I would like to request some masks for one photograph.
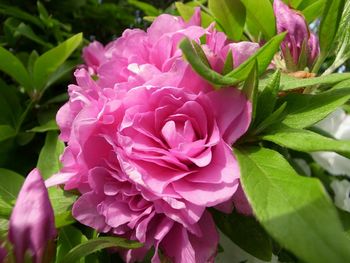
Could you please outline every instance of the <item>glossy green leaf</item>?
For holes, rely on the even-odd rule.
[[[234,67],[234,63],[233,58],[232,50],[231,48],[227,54],[224,65],[222,72],[222,75],[225,75],[232,71]]]
[[[238,81],[232,78],[225,78],[220,74],[213,70],[209,68],[197,54],[190,40],[186,38],[180,43],[180,47],[185,57],[195,71],[205,79],[214,84],[221,85],[229,85]]]
[[[264,261],[270,261],[272,254],[272,246],[270,238],[265,231],[257,221],[254,217],[250,217],[242,215],[234,211],[230,215],[221,213],[215,211],[213,215],[215,220],[216,224],[221,231],[237,245],[251,255]]]
[[[0,78],[0,113],[1,111],[0,118],[0,125],[5,124],[5,125],[9,125],[12,127],[16,127],[19,117],[22,111],[22,107],[21,107],[19,94],[17,90],[9,86],[3,81]]]
[[[342,81],[350,79],[350,73],[336,73],[334,74],[311,78],[304,78],[306,79],[297,78],[284,74],[281,75],[281,90],[287,90],[316,85],[330,85],[338,83]],[[263,87],[266,85],[266,80],[260,83],[260,86]]]
[[[238,67],[229,73],[227,75],[223,76],[215,71],[208,68],[198,56],[191,43],[189,39],[186,38],[180,43],[180,47],[184,55],[195,71],[205,79],[212,83],[216,85],[228,86],[237,84],[237,83],[246,79],[251,71],[256,60],[258,63],[258,76],[265,72],[266,69],[269,65],[273,57],[278,50],[279,46],[285,35],[285,33],[281,34],[276,36],[269,41],[253,55]]]
[[[12,16],[21,20],[29,22],[41,28],[43,28],[43,24],[41,22],[39,18],[24,11],[14,6],[4,5],[5,4],[0,4],[0,13],[1,13],[7,16]]]
[[[343,81],[342,81],[338,83],[335,86],[334,85],[332,89],[334,90],[337,89],[342,89],[347,88],[345,89],[350,89],[350,79],[348,79]],[[342,73],[345,74],[347,73]]]
[[[271,39],[253,55],[238,67],[224,77],[227,78],[232,78],[240,80],[246,79],[256,59],[258,63],[258,69],[259,75],[263,74],[267,68],[270,64],[273,57],[279,49],[281,43],[285,37],[286,33],[285,32],[276,36]]]
[[[159,10],[152,5],[142,1],[134,0],[128,0],[128,3],[135,6],[136,7],[140,9],[148,16],[159,16],[161,14],[160,10]]]
[[[265,87],[261,93],[258,98],[256,114],[256,123],[260,123],[264,118],[266,118],[273,112],[277,98],[278,93],[280,86],[280,77],[281,73],[278,69],[268,80],[268,84]]]
[[[280,101],[287,103],[286,111],[288,115],[286,117],[283,121],[284,124],[290,127],[297,128],[301,128],[308,127],[320,121],[340,106],[347,102],[350,98],[350,89],[336,89],[338,90],[333,90],[314,95],[306,94],[290,94],[285,97]]]
[[[8,225],[9,221],[8,220],[4,218],[0,218],[0,239],[4,239],[7,238],[8,229]]]
[[[79,61],[66,61],[59,67],[58,67],[56,71],[50,75],[48,79],[46,84],[46,88],[47,88],[54,84],[63,79],[65,80],[65,79],[69,80],[70,77],[71,79],[71,74],[73,70],[79,63]]]
[[[176,8],[181,16],[185,21],[189,21],[192,17],[195,11],[195,8],[192,6],[190,6],[181,2],[175,2],[175,4]],[[215,20],[209,15],[202,10],[201,11],[201,25],[206,28],[207,27]]]
[[[344,231],[334,206],[318,179],[300,176],[296,173],[282,155],[272,150],[258,147],[235,150],[241,172],[241,180],[244,190],[257,218],[271,236],[285,248],[292,252],[303,261],[313,263],[347,262],[350,257],[350,241]]]
[[[30,26],[27,25],[23,23],[22,23],[16,28],[16,32],[20,33],[20,34],[29,39],[41,45],[46,47],[50,47],[51,45],[47,42],[46,42],[37,35],[35,33]]]
[[[245,95],[247,99],[251,102],[252,106],[252,118],[251,122],[253,123],[255,119],[256,111],[257,100],[258,86],[258,81],[259,83],[258,76],[258,64],[256,60],[254,66],[252,69],[243,85],[242,91]]]
[[[100,238],[95,238],[83,243],[76,246],[72,249],[69,252],[59,263],[74,263],[78,261],[78,260],[102,249],[109,248],[117,247],[130,249],[142,247],[142,244],[134,241],[130,241],[126,239],[117,237],[98,237]]]
[[[310,23],[320,16],[320,10],[323,10],[326,0],[312,0],[312,4],[309,5],[305,7],[306,8],[302,10],[302,12],[307,22]]]
[[[342,141],[326,137],[314,132],[308,130],[298,129],[292,128],[285,125],[278,125],[275,127],[265,135],[263,135],[261,139],[273,142],[284,147],[292,149],[298,151],[310,153],[310,152],[325,151],[329,151],[336,152],[350,159],[350,141]]]
[[[241,1],[244,5],[247,11],[247,15],[268,39],[273,37],[276,33],[275,22],[275,18],[271,2],[268,0],[261,0],[257,1],[253,0],[241,0]]]
[[[50,187],[48,190],[49,197],[54,211],[55,217],[56,218],[57,217],[63,220],[69,220],[69,216],[66,212],[70,212],[72,206],[75,201],[77,200],[78,196],[73,194],[58,187]],[[62,223],[59,224],[62,225]]]
[[[288,2],[286,3],[291,4],[289,5],[295,9],[298,9],[298,7],[302,2],[304,0],[289,0],[284,2]]]
[[[320,52],[321,52],[320,56],[315,65],[314,72],[317,72],[322,63],[329,53],[334,43],[338,29],[345,3],[345,0],[326,0],[322,17],[320,25],[319,34]]]
[[[1,168],[0,169],[0,198],[9,203],[10,203],[15,200],[16,200],[18,194],[24,181],[24,177],[23,177],[15,172],[7,169]]]
[[[48,178],[55,173],[59,171],[60,167],[59,157],[62,152],[63,152],[64,148],[65,147],[63,142],[59,140],[58,141],[58,136],[57,132],[53,131],[49,132],[48,132],[46,136],[45,143],[39,155],[37,166],[37,167],[40,171],[43,178],[46,179]]]
[[[62,212],[58,214],[55,215],[55,225],[57,229],[70,225],[75,223],[76,221],[73,217],[71,211],[65,211],[67,212]]]
[[[213,14],[218,22],[222,27],[229,38],[236,41],[240,40],[242,35],[245,22],[246,14],[246,10],[244,6],[240,0],[208,0],[208,6],[210,10]]]
[[[270,126],[281,122],[285,117],[285,111],[287,104],[285,101],[278,109],[277,109],[269,115],[263,120],[257,125],[253,132],[255,134],[259,134]]]
[[[0,218],[5,219],[9,219],[12,211],[12,205],[11,205],[7,202],[4,201],[1,197],[0,195]]]
[[[7,125],[0,125],[0,142],[16,136],[16,132],[11,126]]]
[[[206,67],[210,68],[211,70],[211,66],[209,61],[208,58],[207,58],[205,53],[200,45],[196,41],[192,40],[191,42],[195,52],[196,52],[196,55],[201,59],[202,63],[204,63]]]
[[[58,127],[55,120],[51,120],[46,123],[42,125],[35,127],[27,131],[30,132],[41,132],[54,131],[58,130]]]
[[[40,91],[46,88],[48,79],[52,73],[54,73],[66,60],[72,53],[80,44],[82,40],[82,35],[83,34],[79,33],[70,38],[56,47],[48,51],[39,57],[35,62],[33,70],[33,76],[35,88]]]
[[[28,91],[32,88],[32,83],[29,75],[26,69],[20,60],[13,54],[7,50],[0,46],[0,70],[11,76],[11,77],[21,85]]]
[[[81,231],[76,228],[72,226],[67,226],[65,227],[60,229],[59,232],[57,240],[56,261],[60,262],[68,252],[76,246],[84,242],[87,242],[88,240],[85,235],[83,235]],[[78,262],[82,263],[86,261],[82,259],[81,259],[76,262]]]

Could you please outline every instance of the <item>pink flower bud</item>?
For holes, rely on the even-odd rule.
[[[0,263],[4,262],[5,259],[7,255],[7,251],[4,247],[0,246]]]
[[[312,66],[319,53],[319,45],[317,37],[309,31],[308,25],[304,17],[301,13],[296,10],[294,10],[280,0],[274,0],[273,8],[276,17],[277,31],[279,33],[287,31],[288,32],[281,46],[283,54],[285,60],[293,60],[291,61],[286,61],[287,67],[289,65],[293,65],[293,70],[303,70],[305,66]],[[305,61],[305,63],[301,62]]]
[[[17,263],[22,263],[27,249],[33,259],[33,262],[40,263],[42,260],[48,242],[56,236],[56,231],[54,221],[54,214],[53,209],[50,203],[48,193],[43,180],[38,170],[34,169],[27,177],[21,189],[11,216],[9,224],[9,239],[13,245]]]

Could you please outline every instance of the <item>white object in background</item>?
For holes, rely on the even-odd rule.
[[[323,130],[331,135],[336,139],[343,140],[350,140],[350,115],[347,115],[343,109],[339,108],[323,120],[314,126]],[[314,160],[321,166],[330,173],[334,175],[345,175],[350,176],[350,159],[344,157],[336,153],[332,152],[317,152],[311,154]]]
[[[350,212],[350,183],[349,181],[344,179],[345,180],[334,180],[330,185],[333,190],[335,194],[334,201],[336,206],[343,210]]]

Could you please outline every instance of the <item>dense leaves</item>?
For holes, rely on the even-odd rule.
[[[336,211],[320,182],[316,179],[299,176],[282,156],[278,153],[274,151],[260,147],[255,147],[239,150],[235,149],[241,168],[243,186],[255,214],[261,223],[270,234],[285,247],[307,262],[345,262],[350,256],[349,252],[350,241],[344,232]]]
[[[7,238],[9,218],[26,175],[34,166],[39,169],[43,178],[47,179],[60,170],[61,164],[59,159],[66,145],[58,139],[58,127],[54,118],[58,109],[67,99],[67,84],[74,83],[73,72],[81,63],[81,48],[95,39],[105,43],[119,36],[126,27],[146,28],[155,18],[163,13],[178,14],[189,24],[196,10],[200,7],[199,17],[204,28],[224,32],[232,43],[246,41],[258,43],[260,48],[238,66],[230,49],[222,66],[212,65],[208,50],[205,36],[195,41],[188,36],[178,40],[179,53],[190,65],[195,72],[209,83],[216,90],[232,86],[242,91],[252,105],[252,119],[248,132],[233,145],[233,152],[238,160],[243,189],[253,210],[253,215],[241,215],[236,208],[229,215],[212,210],[217,227],[233,242],[249,254],[261,260],[268,261],[277,256],[281,262],[308,262],[313,263],[346,262],[350,260],[350,242],[345,231],[349,232],[349,212],[336,209],[332,201],[333,195],[338,195],[330,185],[334,178],[311,158],[310,153],[324,151],[337,153],[350,159],[350,141],[335,139],[333,135],[313,126],[342,106],[349,114],[350,84],[349,62],[350,32],[350,3],[344,0],[296,0],[284,1],[311,24],[307,32],[317,32],[321,53],[308,69],[305,45],[300,55],[303,61],[302,71],[294,72],[287,70],[288,60],[280,54],[281,47],[290,37],[286,32],[277,35],[273,1],[232,0],[158,1],[123,0],[113,1],[82,0],[76,1],[0,1],[1,26],[0,39],[0,247]],[[51,187],[48,191],[53,210],[58,234],[49,256],[56,262],[114,262],[108,252],[124,248],[129,249],[140,248],[142,244],[116,236],[102,236],[94,230],[80,224],[73,218],[72,208],[79,196],[78,191],[67,191],[59,187]],[[164,262],[168,261],[161,248],[159,252]]]

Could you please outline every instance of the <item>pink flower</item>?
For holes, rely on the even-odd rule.
[[[34,169],[27,177],[19,193],[15,206],[11,215],[9,225],[9,239],[13,245],[17,263],[24,262],[24,256],[27,249],[31,254],[34,262],[38,263],[42,262],[46,246],[49,241],[55,238],[56,232],[54,221],[54,215],[52,207],[49,200],[48,193],[43,180],[37,169]]]
[[[307,64],[310,68],[312,66],[319,53],[319,44],[316,35],[309,31],[308,25],[304,17],[301,13],[297,11],[292,9],[287,5],[280,0],[274,0],[274,11],[276,18],[277,28],[277,32],[280,33],[285,31],[289,31],[288,32],[282,44],[282,51],[286,60],[290,55],[293,60],[291,63],[294,63],[295,70],[303,70],[306,65],[298,65],[303,49],[304,44]]]
[[[68,145],[61,159],[63,167],[60,173],[49,179],[46,185],[65,184],[65,189],[78,189],[82,195],[73,206],[73,216],[80,222],[101,232],[122,236],[145,243],[143,248],[121,252],[128,263],[142,259],[150,247],[154,246],[156,251],[152,262],[159,262],[157,251],[160,247],[164,254],[175,262],[205,262],[213,260],[218,242],[218,236],[213,220],[205,208],[214,207],[227,212],[231,208],[235,193],[239,186],[239,168],[230,146],[248,130],[251,116],[251,104],[239,90],[233,87],[215,91],[211,85],[197,75],[183,57],[177,46],[184,37],[188,37],[200,43],[199,38],[206,37],[206,42],[202,46],[213,69],[221,71],[228,53],[231,49],[236,67],[258,49],[258,45],[253,43],[229,43],[223,33],[214,31],[212,27],[205,29],[195,25],[198,21],[198,14],[187,24],[182,19],[168,15],[162,15],[156,19],[147,32],[139,30],[126,30],[121,38],[109,44],[102,50],[100,45],[95,42],[83,51],[88,67],[76,71],[77,85],[69,85],[70,100],[57,113],[57,121],[62,131],[61,137]],[[97,82],[91,78],[89,71],[97,76]]]

